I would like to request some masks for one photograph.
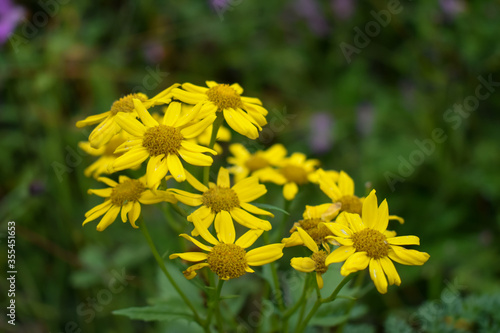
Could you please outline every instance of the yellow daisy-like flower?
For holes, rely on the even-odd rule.
[[[291,266],[295,269],[302,272],[316,272],[316,278],[318,286],[322,290],[324,283],[322,276],[328,269],[328,265],[325,261],[328,256],[330,252],[329,246],[326,251],[322,249],[320,250],[317,244],[306,231],[299,227],[298,226],[297,231],[299,236],[302,240],[303,244],[310,249],[313,253],[311,257],[297,257],[291,259]]]
[[[193,221],[195,216],[199,216],[204,227],[207,228],[215,221],[215,229],[218,235],[222,233],[231,234],[235,235],[235,228],[233,223],[233,219],[240,224],[251,229],[271,230],[271,225],[268,221],[257,218],[253,214],[272,216],[274,215],[249,203],[265,194],[267,191],[264,185],[259,183],[257,177],[250,177],[245,179],[231,187],[229,174],[227,169],[221,167],[218,174],[217,184],[210,183],[208,188],[197,180],[189,173],[187,174],[188,182],[196,189],[203,193],[201,194],[195,194],[177,189],[172,189],[172,191],[180,202],[192,206],[201,206],[188,217],[188,221]],[[191,235],[198,235],[199,230],[195,228]]]
[[[144,94],[140,93],[130,94],[123,97],[113,103],[109,111],[99,114],[90,116],[83,120],[77,122],[76,125],[79,128],[95,124],[99,124],[91,133],[89,137],[89,141],[92,147],[97,149],[104,145],[115,135],[121,130],[120,126],[116,123],[116,115],[123,112],[124,113],[136,116],[135,107],[133,103],[133,99],[137,99],[144,103],[145,107],[149,108],[155,105],[168,104],[171,100],[170,94],[173,89],[179,86],[179,84],[175,84],[150,99]]]
[[[235,176],[235,181],[238,182],[243,179],[252,174],[256,171],[265,168],[278,165],[285,158],[287,151],[285,147],[281,144],[276,144],[264,151],[259,150],[252,155],[241,143],[237,143],[230,145],[229,149],[234,157],[228,157],[228,162],[234,166],[229,169]]]
[[[318,184],[320,179],[320,178],[325,180],[325,179],[329,182],[337,183],[339,179],[340,174],[338,171],[332,170],[324,170],[320,168],[310,175],[309,180],[313,183]]]
[[[202,106],[200,111],[203,116],[217,112],[222,112],[225,119],[228,125],[237,132],[250,138],[255,139],[259,136],[259,132],[267,122],[265,116],[269,113],[266,109],[262,107],[262,103],[259,99],[255,98],[241,96],[243,89],[239,84],[219,84],[214,81],[206,81],[207,87],[196,86],[190,83],[184,83],[181,89],[177,88],[172,91],[173,97],[185,103]]]
[[[119,183],[103,176],[97,179],[111,187],[103,189],[91,189],[87,192],[107,199],[102,204],[98,205],[90,210],[85,214],[86,218],[82,225],[103,216],[96,228],[99,232],[104,230],[113,222],[121,211],[121,218],[123,222],[127,222],[127,217],[133,227],[138,228],[135,223],[141,212],[141,204],[154,204],[165,201],[173,203],[177,202],[174,196],[168,191],[159,191],[153,192],[147,188],[143,176],[139,179],[131,179],[123,175],[119,177]]]
[[[209,116],[197,123],[191,124],[192,120],[199,110],[195,107],[190,114],[181,114],[181,104],[175,101],[170,104],[161,124],[154,119],[139,100],[133,99],[135,108],[142,122],[125,114],[117,115],[116,120],[119,125],[133,137],[116,149],[115,153],[126,152],[114,161],[110,171],[117,171],[135,167],[141,164],[149,158],[147,166],[146,180],[148,187],[156,189],[169,170],[175,180],[179,182],[186,180],[186,173],[180,158],[190,164],[200,166],[210,166],[213,162],[212,157],[205,155],[205,151],[216,155],[216,152],[211,149],[194,144],[187,140],[197,136],[205,130],[215,119],[215,115]]]
[[[253,249],[247,252],[246,249],[252,245],[264,231],[262,230],[249,230],[235,241],[235,237],[234,233],[225,231],[221,232],[217,235],[218,240],[208,231],[201,219],[197,216],[193,216],[193,223],[203,239],[212,245],[206,245],[186,234],[181,234],[180,236],[192,242],[207,253],[201,252],[196,252],[176,253],[169,256],[170,260],[179,257],[184,260],[198,263],[191,266],[184,271],[184,275],[187,279],[191,279],[198,275],[196,271],[204,267],[209,267],[210,270],[217,274],[220,279],[227,280],[239,277],[247,273],[252,273],[255,271],[249,266],[261,266],[277,260],[283,256],[283,251],[284,244],[272,244]]]
[[[293,153],[290,157],[282,160],[279,164],[279,169],[274,169],[269,167],[257,171],[253,174],[264,182],[272,182],[279,185],[284,185],[283,190],[283,194],[286,200],[293,200],[298,192],[298,186],[306,184],[310,182],[309,178],[315,171],[316,166],[319,164],[319,160],[313,159],[307,160],[306,154],[300,153]]]
[[[377,208],[377,198],[374,189],[363,202],[361,215],[344,212],[338,216],[336,223],[324,223],[335,236],[332,236],[341,246],[326,257],[325,265],[345,261],[341,269],[341,275],[346,276],[352,273],[369,267],[370,276],[379,292],[383,294],[387,292],[388,283],[400,286],[401,280],[392,261],[407,265],[423,265],[430,257],[428,253],[406,249],[399,245],[419,245],[419,238],[415,236],[408,236],[388,237],[385,233],[388,225],[389,215],[387,202],[385,199]]]
[[[324,213],[323,218],[326,219],[332,219],[342,212],[345,212],[362,215],[362,207],[365,197],[357,197],[355,194],[355,188],[353,179],[348,174],[343,171],[341,171],[338,177],[338,181],[336,181],[334,176],[326,171],[320,169],[317,171],[318,183],[320,184],[320,188],[332,201],[333,205]],[[405,223],[403,218],[392,215],[388,219],[400,221],[400,223]]]
[[[304,244],[302,238],[297,230],[300,228],[310,236],[317,245],[321,245],[326,249],[330,250],[328,243],[332,241],[326,238],[333,235],[330,231],[324,224],[326,222],[330,222],[330,220],[323,220],[322,216],[332,204],[323,204],[316,206],[306,206],[306,209],[303,214],[303,220],[296,222],[290,231],[291,234],[289,238],[282,239],[282,243],[287,247],[295,246]]]
[[[108,174],[108,169],[111,165],[116,159],[118,157],[122,155],[121,153],[115,153],[116,148],[122,144],[127,140],[128,136],[123,130],[116,135],[107,143],[103,146],[97,149],[93,148],[90,144],[90,142],[79,142],[79,147],[84,151],[90,155],[95,156],[99,156],[99,158],[93,163],[84,170],[85,176],[89,177],[93,176],[95,178],[99,177],[102,174]]]

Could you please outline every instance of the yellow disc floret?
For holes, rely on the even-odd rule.
[[[119,112],[124,112],[129,113],[133,111],[134,109],[133,99],[138,99],[142,102],[144,102],[149,98],[144,94],[140,93],[136,93],[134,94],[130,94],[123,97],[113,103],[111,107],[111,112],[112,114],[116,114]]]
[[[320,274],[324,274],[328,270],[328,266],[325,265],[325,260],[328,255],[327,251],[321,250],[312,254],[311,258],[315,263],[315,271]]]
[[[308,181],[307,172],[301,167],[293,165],[286,165],[279,170],[288,181],[293,182],[299,185],[302,185],[308,183]]]
[[[111,194],[110,199],[113,205],[120,206],[128,202],[134,201],[138,201],[141,195],[146,189],[144,185],[138,180],[131,179],[125,181],[122,183],[116,185],[113,189]]]
[[[357,252],[366,252],[368,257],[376,259],[382,258],[387,256],[390,248],[385,235],[378,231],[372,229],[366,228],[352,235],[353,245]]]
[[[332,234],[330,230],[323,224],[319,224],[325,221],[320,218],[314,218],[310,219],[306,219],[298,221],[299,225],[304,229],[318,245],[322,244],[325,240],[325,236],[331,236]]]
[[[213,213],[218,213],[221,211],[229,211],[232,209],[240,206],[240,202],[238,196],[234,190],[230,188],[216,186],[203,193],[202,197],[202,201],[203,205],[211,209]]]
[[[247,265],[246,256],[246,251],[240,246],[233,244],[228,244],[220,243],[222,244],[215,245],[212,250],[208,253],[207,262],[209,264],[209,268],[222,279],[231,279],[239,277],[245,274]]]
[[[211,88],[206,92],[208,99],[212,102],[218,107],[218,111],[222,111],[222,110],[231,108],[234,109],[240,108],[243,106],[240,95],[236,91],[236,90],[231,87],[227,84],[220,84]]]
[[[171,126],[163,125],[152,127],[147,130],[144,135],[142,144],[148,151],[151,156],[157,156],[163,154],[167,155],[172,154],[177,154],[181,146],[182,140],[184,139],[179,129]]]
[[[362,203],[360,199],[356,196],[352,195],[347,195],[342,197],[337,201],[341,203],[341,211],[344,211],[350,213],[357,214],[361,215],[362,211]]]

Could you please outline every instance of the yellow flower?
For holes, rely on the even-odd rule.
[[[415,236],[403,236],[393,237],[385,235],[388,224],[389,216],[387,201],[385,199],[377,208],[377,198],[374,189],[364,201],[362,207],[362,215],[344,212],[338,216],[336,223],[324,223],[335,236],[331,236],[342,245],[330,254],[326,259],[325,264],[328,265],[332,263],[345,261],[341,269],[341,275],[346,276],[352,273],[369,267],[370,276],[379,292],[383,294],[387,292],[388,283],[400,286],[401,280],[392,261],[407,265],[422,265],[430,258],[427,253],[403,248],[399,245],[419,245],[419,238]]]
[[[313,253],[311,257],[297,257],[291,259],[291,266],[295,269],[302,272],[316,272],[316,278],[318,286],[321,290],[324,284],[322,276],[328,269],[328,265],[325,261],[330,252],[329,246],[326,251],[324,250],[319,250],[317,243],[313,240],[309,234],[298,226],[297,231],[304,245],[310,249]]]
[[[206,245],[186,234],[181,234],[180,236],[192,242],[207,253],[201,252],[194,252],[176,253],[169,256],[170,260],[179,257],[184,260],[198,263],[191,266],[184,271],[184,276],[188,279],[194,278],[197,274],[196,270],[206,267],[218,275],[220,279],[225,280],[237,278],[247,273],[252,273],[255,271],[249,266],[261,266],[277,260],[283,256],[283,251],[284,244],[272,244],[253,249],[247,252],[246,249],[252,245],[264,231],[262,230],[249,230],[235,241],[235,233],[224,230],[217,235],[218,240],[208,231],[201,219],[197,216],[193,216],[193,223],[203,239],[212,245]]]
[[[353,179],[348,174],[343,171],[341,171],[338,177],[338,181],[335,181],[335,176],[327,171],[321,169],[317,171],[318,181],[320,185],[320,189],[332,200],[333,205],[324,213],[323,218],[326,219],[332,219],[342,212],[345,212],[362,215],[362,207],[365,197],[357,197],[355,194],[355,188]],[[403,218],[393,215],[388,217],[391,220],[397,220],[401,223],[405,223]]]
[[[106,144],[109,140],[121,130],[120,126],[116,122],[116,115],[122,112],[128,114],[135,116],[137,115],[134,109],[133,99],[137,99],[144,103],[145,108],[149,108],[155,105],[168,104],[171,100],[170,91],[179,86],[179,84],[175,84],[150,99],[144,94],[140,93],[130,94],[123,97],[113,103],[109,111],[99,114],[90,116],[83,120],[77,122],[76,125],[79,128],[95,124],[99,124],[91,133],[89,137],[89,142],[93,148],[99,148]]]
[[[322,216],[331,205],[332,204],[324,204],[316,206],[306,206],[306,209],[303,214],[303,220],[296,222],[290,231],[291,237],[282,239],[282,243],[287,247],[295,246],[304,244],[302,239],[297,230],[299,227],[303,229],[317,245],[322,245],[325,249],[329,249],[328,242],[333,242],[325,237],[334,235],[330,231],[324,224],[326,222],[330,222],[330,220],[323,220]]]
[[[228,157],[228,162],[234,166],[229,169],[235,176],[235,181],[238,182],[243,179],[252,174],[256,171],[271,166],[277,166],[285,157],[287,153],[286,148],[281,144],[275,144],[265,151],[260,150],[252,154],[240,143],[237,143],[230,145],[229,149],[234,157]]]
[[[116,135],[107,143],[103,146],[97,149],[92,147],[89,142],[79,142],[79,147],[87,153],[94,156],[99,156],[99,158],[93,163],[84,170],[84,174],[88,177],[92,176],[95,178],[99,177],[102,174],[108,174],[108,169],[115,160],[115,159],[123,154],[119,153],[115,153],[116,148],[126,141],[129,136],[123,130]]]
[[[208,88],[194,85],[190,83],[185,83],[181,86],[184,90],[177,88],[172,91],[173,97],[185,103],[202,106],[200,111],[203,116],[217,112],[222,112],[225,119],[228,125],[237,132],[252,139],[256,139],[262,127],[267,124],[265,117],[269,112],[263,107],[260,99],[241,96],[243,89],[239,84],[219,84],[214,81],[206,81]]]
[[[340,173],[338,171],[332,170],[324,170],[321,168],[317,169],[314,173],[310,175],[309,180],[313,183],[318,184],[320,179],[320,178],[325,180],[325,179],[329,182],[337,183],[339,178]]]
[[[123,222],[127,222],[127,217],[133,227],[138,228],[135,223],[141,212],[141,204],[153,204],[165,201],[167,202],[176,203],[175,197],[168,191],[159,191],[153,192],[147,188],[143,176],[139,179],[131,179],[123,175],[119,177],[119,183],[105,177],[98,178],[98,180],[111,187],[103,189],[91,189],[87,192],[107,199],[102,204],[98,205],[90,210],[85,214],[86,218],[82,225],[103,216],[96,229],[100,231],[104,230],[113,222],[121,211],[121,218]]]
[[[198,111],[195,107],[191,113],[181,115],[181,104],[177,102],[172,102],[163,118],[163,122],[159,124],[148,112],[139,100],[133,99],[135,108],[142,122],[125,114],[119,114],[116,118],[117,123],[133,137],[116,149],[115,153],[126,152],[114,161],[110,171],[117,171],[135,167],[141,164],[149,158],[147,166],[146,180],[148,187],[156,189],[161,181],[169,172],[178,183],[186,179],[186,174],[180,158],[189,164],[201,166],[210,166],[213,162],[212,157],[203,154],[207,152],[217,154],[211,149],[194,144],[187,140],[197,136],[207,128],[215,118],[214,114],[195,124],[189,124]]]
[[[187,174],[188,182],[196,189],[203,193],[201,194],[195,194],[177,189],[171,189],[179,201],[187,205],[194,206],[201,206],[188,217],[188,221],[193,221],[195,216],[200,217],[204,227],[207,228],[215,221],[215,229],[218,235],[222,233],[226,233],[235,234],[235,229],[233,219],[240,224],[251,229],[271,230],[271,224],[267,221],[257,218],[251,214],[274,216],[270,212],[263,210],[249,203],[265,194],[267,191],[264,185],[259,184],[257,177],[249,177],[230,188],[230,180],[228,170],[221,167],[218,175],[217,184],[210,183],[208,188],[197,180],[189,173]],[[199,230],[195,228],[191,235],[198,235]]]
[[[315,171],[316,166],[319,164],[319,160],[313,159],[307,160],[306,154],[300,153],[294,153],[288,158],[284,158],[279,164],[279,168],[275,169],[268,167],[257,171],[253,174],[264,182],[272,182],[279,185],[284,185],[283,190],[283,194],[286,200],[290,200],[294,199],[298,191],[298,185],[303,185],[309,183],[310,179],[309,178]]]

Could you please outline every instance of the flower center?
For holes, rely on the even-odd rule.
[[[137,201],[142,193],[146,189],[144,185],[138,180],[129,179],[121,183],[116,185],[113,189],[110,198],[113,205],[117,206],[121,206],[126,203],[133,201]]]
[[[312,219],[307,219],[299,221],[300,226],[305,230],[318,245],[322,244],[324,241],[326,236],[331,236],[332,234],[328,228],[324,225],[319,225],[320,222],[325,222],[318,218],[314,218]]]
[[[221,84],[211,88],[206,92],[208,99],[212,102],[218,107],[218,111],[221,111],[225,109],[231,108],[236,109],[241,107],[242,103],[240,95],[232,88],[227,84]]]
[[[322,250],[319,251],[312,254],[311,258],[315,263],[315,271],[318,273],[323,274],[328,270],[328,266],[325,265],[325,260],[327,256],[328,255],[326,251]]]
[[[234,208],[239,207],[240,205],[239,199],[236,193],[233,189],[224,187],[216,186],[205,191],[202,196],[202,201],[203,205],[211,209],[213,213],[218,213],[221,211],[229,211]]]
[[[262,157],[257,155],[253,155],[245,162],[245,166],[252,172],[266,167],[269,166],[269,163],[266,159]]]
[[[165,125],[160,125],[153,127],[149,128],[145,133],[143,139],[143,145],[148,151],[151,156],[156,156],[160,155],[165,154],[165,156],[171,154],[176,154],[181,146],[181,144],[183,137],[179,130],[177,128]]]
[[[133,98],[138,99],[142,102],[144,102],[149,98],[144,94],[140,93],[136,93],[134,94],[130,94],[123,97],[113,103],[111,107],[111,112],[114,116],[115,115],[119,112],[125,112],[129,113],[133,111],[134,109]]]
[[[234,244],[222,244],[215,245],[208,254],[207,260],[210,269],[222,279],[231,279],[239,277],[246,273],[245,268],[247,267],[246,252],[242,247]]]
[[[293,165],[286,165],[279,170],[284,176],[287,180],[295,183],[299,185],[302,185],[308,183],[308,180],[306,171],[301,167]]]
[[[344,211],[350,213],[357,214],[361,215],[362,211],[362,204],[360,199],[356,196],[347,195],[342,197],[337,201],[341,203],[341,211]]]
[[[372,229],[366,228],[359,232],[352,234],[353,245],[358,252],[366,252],[369,257],[377,259],[388,256],[389,245],[386,236],[380,232]]]

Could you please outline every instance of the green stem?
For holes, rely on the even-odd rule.
[[[212,149],[214,147],[217,136],[217,134],[223,122],[224,118],[222,113],[220,112],[216,112],[217,117],[214,122],[212,126],[212,131],[210,140],[208,148]],[[203,170],[203,182],[207,187],[209,183],[210,167],[211,166],[205,166]]]
[[[171,204],[171,208],[172,206],[173,208],[177,213],[185,218],[188,216],[188,215],[185,210],[176,204]]]
[[[164,211],[166,220],[168,225],[178,234],[182,233],[183,231],[181,227],[177,224],[175,219],[173,216],[169,206],[165,204],[164,205]]]
[[[317,293],[317,299],[315,303],[305,319],[297,328],[296,333],[303,332],[307,326],[308,323],[312,318],[318,309],[323,303],[327,303],[335,300],[338,294],[343,287],[352,279],[355,274],[350,274],[344,278],[328,298],[322,299],[320,293]]]
[[[289,216],[289,215],[288,215],[284,213],[282,219],[280,224],[279,222],[277,229],[275,233],[276,237],[272,237],[277,241],[275,242],[280,242],[283,236],[284,231],[287,220]],[[290,213],[289,210],[291,206],[292,200],[289,201],[285,199],[283,210],[288,211],[286,212]]]
[[[356,299],[352,299],[347,309],[346,314],[347,320],[340,324],[340,325],[338,329],[337,328],[337,333],[342,333],[348,321],[349,316],[354,306]],[[360,287],[364,279],[365,273],[367,271],[362,271],[358,276],[355,281],[354,288],[356,289]]]
[[[293,307],[289,308],[283,315],[283,332],[288,332],[288,326],[289,318],[298,310],[300,306],[304,304],[306,297],[310,281],[310,274],[307,274],[305,280],[304,278],[304,283],[302,293],[298,300],[296,302]]]
[[[214,302],[213,307],[214,305],[215,309],[217,324],[219,331],[220,332],[224,332],[223,322],[219,304],[220,296],[223,284],[224,284],[224,280],[219,279],[221,280],[218,281],[217,288],[215,294]]]
[[[283,313],[285,309],[280,284],[276,264],[275,262],[271,262],[270,265],[273,280],[274,288],[274,293],[280,312]],[[270,244],[269,233],[270,232],[265,231],[264,234],[264,240],[265,244]]]
[[[203,328],[204,328],[205,332],[209,332],[209,331],[204,322],[199,315],[197,311],[191,302],[183,292],[168,271],[163,260],[159,254],[150,235],[144,220],[140,216],[139,221],[140,228],[147,242],[158,265],[171,284],[185,303],[191,310],[193,312],[193,316],[196,322]]]

